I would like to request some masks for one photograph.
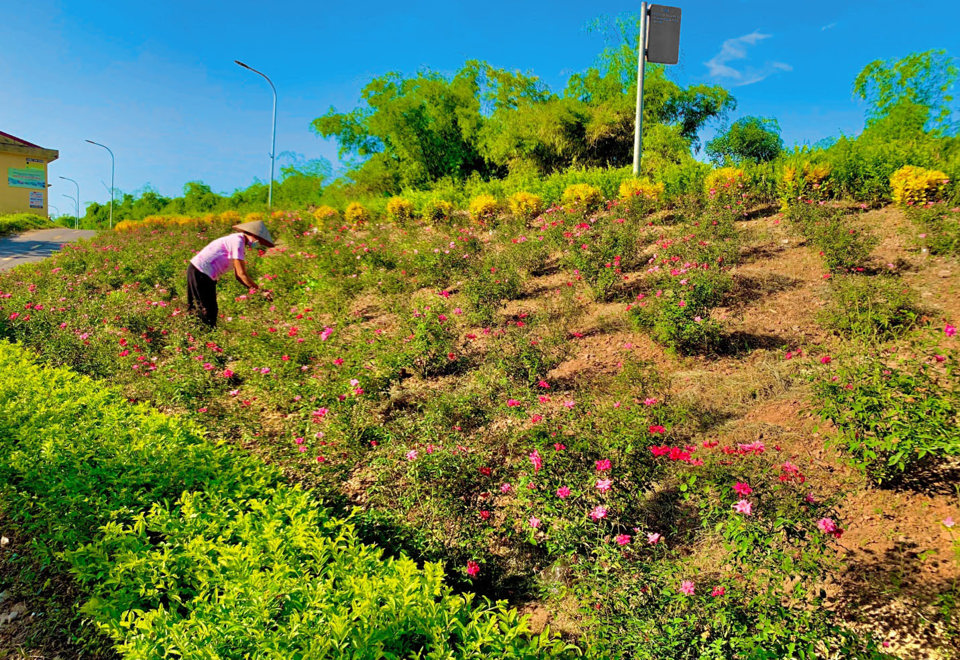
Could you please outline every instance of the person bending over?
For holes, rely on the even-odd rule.
[[[259,289],[258,285],[251,279],[246,269],[246,248],[258,244],[273,248],[274,243],[268,229],[262,221],[255,221],[235,225],[231,228],[238,232],[213,240],[191,259],[187,271],[187,307],[189,312],[195,312],[204,323],[211,327],[216,326],[218,314],[216,287],[219,277],[232,268],[236,279],[249,289]]]

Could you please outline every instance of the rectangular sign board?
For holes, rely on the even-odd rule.
[[[8,186],[13,187],[37,189],[42,190],[46,190],[46,178],[44,170],[30,167],[28,168],[8,168]]]
[[[29,207],[33,209],[43,209],[43,192],[35,191],[31,191],[29,194]]]
[[[648,23],[647,62],[667,64],[678,64],[679,50],[681,15],[681,8],[658,5],[650,5]]]

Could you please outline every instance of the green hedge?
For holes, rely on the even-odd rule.
[[[545,633],[530,637],[525,621],[501,603],[475,602],[471,595],[456,595],[444,584],[442,567],[429,563],[421,569],[408,558],[383,558],[381,550],[358,542],[350,521],[335,519],[305,491],[281,484],[277,471],[248,456],[208,443],[197,426],[127,402],[115,391],[67,370],[39,367],[18,347],[0,343],[0,480],[3,484],[2,512],[33,540],[34,553],[64,570],[70,570],[89,598],[81,612],[107,634],[124,657],[247,658],[339,658],[426,657],[430,658],[539,657],[576,652]]]
[[[20,232],[32,229],[45,228],[49,228],[54,226],[51,221],[44,217],[39,215],[27,213],[19,213],[15,214],[0,215],[0,235]]]

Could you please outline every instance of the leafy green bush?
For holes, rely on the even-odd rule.
[[[915,295],[905,283],[893,276],[868,277],[860,275],[839,275],[831,278],[829,304],[820,314],[820,320],[826,326],[845,336],[874,341],[891,339],[914,327],[917,322],[919,314]]]
[[[197,427],[126,402],[117,393],[64,370],[38,368],[21,350],[7,344],[0,345],[0,466],[4,493],[3,513],[33,539],[34,551],[69,568],[90,597],[82,611],[113,639],[123,656],[136,658],[165,656],[238,658],[256,656],[330,658],[348,656],[362,658],[432,654],[458,658],[532,657],[564,653],[566,648],[546,635],[528,637],[526,623],[502,605],[474,604],[471,596],[456,596],[443,583],[443,569],[429,563],[421,570],[410,559],[383,559],[380,550],[359,543],[349,522],[331,518],[305,491],[278,484],[278,472],[255,459],[206,443]]]
[[[54,226],[47,218],[39,215],[28,213],[15,213],[17,214],[0,215],[0,235],[20,232],[32,229],[47,228]]]
[[[937,357],[921,354],[900,360],[897,364],[888,364],[879,357],[866,355],[858,360],[832,361],[833,366],[815,381],[818,413],[837,427],[837,443],[856,458],[858,463],[870,478],[880,483],[886,483],[914,470],[923,463],[960,453],[960,371],[955,354]]]
[[[934,255],[955,255],[960,254],[960,208],[948,208],[945,204],[939,203],[911,207],[907,209],[907,216],[920,228],[919,241],[920,245]]]
[[[847,214],[841,209],[829,206],[823,203],[808,202],[789,206],[787,215],[801,233],[819,249],[828,268],[832,271],[848,271],[864,267],[869,260],[872,250],[879,243],[879,239],[869,232],[856,227]]]

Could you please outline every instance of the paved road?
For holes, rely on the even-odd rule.
[[[35,230],[12,236],[0,238],[0,270],[6,270],[24,263],[41,261],[60,249],[63,244],[94,236],[97,232],[93,230],[76,230],[61,228]]]

